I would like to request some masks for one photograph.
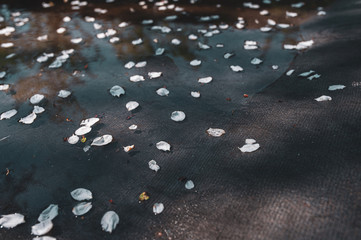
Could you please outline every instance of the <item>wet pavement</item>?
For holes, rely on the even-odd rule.
[[[304,7],[292,9],[290,0],[261,5],[260,10],[243,7],[243,2],[234,1],[217,6],[218,2],[202,1],[193,4],[182,1],[165,4],[174,6],[163,12],[151,2],[146,10],[137,2],[108,3],[93,1],[77,10],[72,10],[72,4],[55,2],[54,7],[28,6],[16,1],[1,5],[0,15],[5,18],[0,27],[16,26],[16,12],[21,12],[20,18],[30,20],[9,36],[0,36],[0,43],[13,42],[13,48],[0,48],[1,70],[7,72],[0,84],[10,84],[10,90],[0,91],[0,113],[15,108],[18,112],[12,119],[0,121],[0,147],[1,193],[0,214],[22,213],[27,222],[12,229],[0,229],[1,239],[31,239],[31,229],[41,212],[51,204],[59,204],[59,215],[53,221],[54,227],[47,235],[61,239],[358,239],[360,235],[359,201],[360,197],[360,128],[359,79],[360,5],[355,1],[323,1],[319,5],[307,3]],[[78,203],[70,197],[70,192],[80,186],[93,192],[93,208],[82,217],[74,217],[71,210]],[[66,139],[72,135],[82,120],[96,116],[101,119],[86,136],[86,143],[69,144]],[[46,96],[39,105],[45,109],[30,126],[17,121],[34,109],[28,98],[38,93]],[[112,234],[101,231],[100,221],[104,213],[111,210],[120,216],[120,222]],[[114,140],[110,145],[83,150],[95,137],[110,133]],[[48,68],[61,51],[75,49],[61,68]],[[239,149],[247,138],[254,138],[261,147],[253,153],[242,153]],[[283,49],[283,44],[292,44],[313,39],[314,45],[303,51]],[[267,19],[291,25],[286,30],[273,25],[271,32],[261,32],[260,27],[267,25]],[[118,99],[108,92],[113,85],[123,86],[126,93]],[[311,69],[322,75],[312,81],[296,76]],[[185,111],[186,119],[180,123],[170,120],[171,113],[177,110]],[[225,129],[226,134],[218,138],[209,136],[206,132],[209,127]],[[147,61],[146,67],[127,69],[123,66],[130,61]],[[171,152],[161,152],[155,147],[158,141],[167,141],[171,146]],[[163,203],[165,208],[161,214],[155,216],[152,209],[154,203]],[[125,106],[128,101],[137,101],[141,106],[129,113]],[[259,48],[255,50],[244,50],[246,40],[256,41]],[[40,64],[36,59],[44,53],[54,53],[54,57]],[[131,75],[142,74],[146,80],[138,83],[128,81]],[[148,162],[154,158],[160,167],[158,173],[149,169]],[[171,30],[170,34],[152,30],[152,26],[168,26]],[[344,84],[346,89],[333,92],[327,90],[329,85]],[[164,86],[170,91],[169,96],[159,97],[155,91]],[[333,96],[331,102],[317,102],[313,99],[323,95]],[[138,195],[145,191],[149,193],[151,199],[138,203]],[[96,34],[103,33],[114,28],[115,35],[99,39]],[[73,92],[68,98],[62,99],[57,96],[62,89]],[[188,178],[194,182],[195,188],[188,191],[183,185]],[[214,79],[208,84],[199,84],[197,79],[210,76]],[[162,72],[161,78],[149,79],[148,72]],[[238,17],[244,17],[245,29],[237,29]],[[317,16],[317,7],[325,7],[326,16]],[[232,72],[230,65],[240,65],[245,71]],[[189,64],[192,59],[202,60],[201,65],[194,67]],[[250,64],[254,56],[264,61],[259,65]],[[135,148],[126,154],[122,147],[135,144]],[[298,17],[286,17],[285,11],[298,12]],[[163,55],[155,56],[156,48],[166,48]],[[208,37],[203,35],[216,29],[221,33]],[[191,91],[200,91],[201,98],[191,97]],[[134,46],[131,42],[141,37],[143,44]],[[209,50],[200,49],[198,42],[211,46]],[[62,34],[55,33],[60,26],[68,29]],[[95,8],[108,9],[104,14],[94,12]],[[38,36],[48,35],[47,41],[37,41]],[[82,37],[80,44],[71,43],[71,39]],[[173,38],[181,40],[180,45],[170,44]],[[264,16],[258,14],[264,8],[271,14]],[[119,37],[119,42],[109,43],[111,37]],[[137,131],[128,129],[131,124],[138,125]],[[284,74],[291,69],[296,70],[290,77]],[[95,22],[86,22],[86,16],[95,18]],[[155,20],[151,25],[141,23],[150,19]],[[177,15],[177,19],[170,21],[164,18]],[[224,58],[225,53],[234,53],[228,60]],[[101,24],[101,29],[94,29],[93,23]],[[197,40],[188,39],[190,34],[197,35]],[[118,27],[121,22],[130,23],[125,27]],[[62,21],[65,16],[72,18],[70,22]]]

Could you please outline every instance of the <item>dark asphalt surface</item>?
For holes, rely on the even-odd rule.
[[[240,102],[211,100],[216,91],[208,86],[202,87],[202,103],[195,103],[196,99],[171,97],[166,105],[160,100],[148,101],[129,121],[122,103],[121,110],[114,111],[120,102],[113,101],[103,108],[101,103],[92,102],[94,109],[102,109],[104,116],[90,137],[110,132],[117,140],[108,146],[92,149],[90,153],[83,153],[81,147],[68,146],[58,139],[63,137],[62,129],[54,129],[45,133],[40,126],[53,126],[43,118],[31,125],[31,129],[24,130],[24,137],[0,142],[1,169],[8,167],[14,171],[8,177],[2,176],[0,182],[0,210],[7,213],[20,212],[26,216],[26,223],[10,230],[0,229],[0,239],[31,239],[30,228],[34,224],[40,212],[51,203],[59,204],[59,216],[54,219],[54,229],[48,234],[60,240],[111,239],[184,239],[195,240],[236,239],[319,240],[361,239],[361,76],[361,4],[356,1],[336,1],[322,18],[314,18],[301,26],[300,33],[306,39],[314,39],[315,45],[310,49],[297,55],[288,68],[297,70],[291,77],[283,75],[276,81],[259,92]],[[75,203],[68,192],[78,187],[86,187],[94,193],[93,208],[83,219],[73,217],[71,210]],[[115,210],[120,215],[120,224],[111,235],[101,231],[100,222],[101,216],[108,210]],[[242,146],[246,138],[254,138],[262,146],[258,151],[251,153],[242,153],[236,148]],[[187,116],[186,122],[178,123],[170,122],[169,116],[172,111],[185,109]],[[219,138],[213,138],[204,133],[210,126],[224,129],[227,133]],[[164,139],[172,145],[172,151],[168,153],[159,152],[155,147],[155,143]],[[311,69],[321,74],[321,78],[311,81],[296,76]],[[155,202],[163,202],[166,208],[162,214],[154,216],[151,209]],[[150,172],[146,164],[154,158],[162,168],[158,173]],[[137,201],[138,195],[144,191],[150,192],[150,200],[140,205]],[[189,191],[184,188],[183,178],[194,180],[195,188]],[[178,70],[164,56],[166,74]],[[347,88],[330,93],[328,86],[341,83]],[[128,155],[120,147],[135,143],[136,149]],[[313,99],[326,94],[332,97],[331,102],[317,102]],[[73,124],[68,127],[68,135],[74,130],[82,116],[76,116]],[[132,124],[138,124],[140,130],[131,134],[127,128]],[[174,93],[186,93],[180,83],[178,89],[175,84]],[[149,83],[148,88],[156,89],[157,84]],[[56,108],[45,114],[54,115]],[[144,91],[145,86],[139,86],[138,91]],[[219,89],[225,96],[227,89]],[[65,112],[76,111],[69,107]],[[69,106],[77,102],[73,99]]]

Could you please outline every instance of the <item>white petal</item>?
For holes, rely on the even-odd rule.
[[[170,151],[170,147],[171,147],[169,143],[168,145],[168,143],[164,141],[161,141],[156,144],[157,149],[164,151]]]
[[[159,78],[162,74],[162,72],[148,72],[148,75],[150,79]]]
[[[75,144],[79,141],[79,137],[78,136],[73,134],[72,136],[68,138],[68,143],[71,144]]]
[[[188,37],[189,40],[197,40],[198,37],[196,35],[192,34],[191,33]]]
[[[17,110],[13,109],[8,111],[7,111],[1,114],[0,116],[0,120],[6,119],[10,119],[12,117],[17,114]]]
[[[257,148],[258,150],[260,146],[257,142],[256,144],[245,144],[242,148],[238,148],[243,152],[252,152],[257,150]]]
[[[236,72],[240,72],[243,71],[243,68],[237,65],[235,66],[236,65],[231,65],[230,67],[232,71]]]
[[[60,28],[59,28],[56,30],[58,34],[61,34],[65,32],[66,30],[66,28],[62,27]]]
[[[219,137],[223,135],[224,133],[225,135],[225,131],[222,129],[213,128],[209,128],[207,131],[208,134],[215,137]]]
[[[139,127],[138,126],[134,124],[130,126],[129,129],[131,130],[135,130]]]
[[[165,50],[164,48],[160,48],[156,49],[155,55],[157,55],[158,56],[163,54]]]
[[[198,42],[198,45],[200,49],[204,49],[205,50],[210,49],[210,46],[202,43],[200,42]]]
[[[171,43],[174,45],[178,45],[182,42],[178,39],[172,39]]]
[[[70,41],[75,44],[77,44],[81,42],[82,42],[83,39],[81,38],[74,38],[76,39],[71,39]]]
[[[247,144],[251,144],[256,143],[256,140],[254,139],[246,139],[245,142]]]
[[[92,203],[90,202],[82,202],[78,204],[72,209],[73,214],[77,216],[80,216],[85,214],[90,211],[92,207]]]
[[[150,169],[156,172],[161,168],[157,165],[157,164],[155,160],[150,160],[148,164]]]
[[[134,45],[139,45],[143,43],[143,41],[140,37],[139,39],[133,40],[132,43]]]
[[[116,226],[119,222],[119,216],[113,211],[109,211],[105,213],[101,220],[101,222],[102,230],[111,233],[116,227]]]
[[[134,149],[135,145],[131,145],[129,146],[123,147],[124,151],[127,152],[132,151],[130,150]]]
[[[70,22],[71,20],[72,19],[68,16],[65,16],[63,19],[64,22]]]
[[[185,188],[189,190],[194,188],[194,184],[192,180],[188,180],[185,185]]]
[[[124,95],[125,94],[125,90],[121,87],[117,85],[113,86],[110,90],[110,92],[112,96],[120,97],[120,95]]]
[[[330,91],[341,90],[345,88],[347,86],[341,85],[333,85],[329,86],[328,90]]]
[[[129,62],[124,65],[125,68],[130,69],[134,67],[135,65],[136,64],[132,61]]]
[[[41,94],[37,94],[33,95],[30,99],[30,103],[35,104],[37,104],[44,99],[45,96]]]
[[[138,62],[135,66],[137,68],[141,68],[146,66],[147,64],[147,62],[145,61],[140,61],[142,62]]]
[[[88,126],[83,126],[79,128],[75,131],[75,132],[76,135],[80,136],[84,135],[88,133],[92,130],[92,128]]]
[[[209,83],[212,81],[212,77],[206,77],[202,78],[199,78],[198,81],[200,83],[206,83],[204,84]]]
[[[53,224],[51,220],[48,220],[44,221],[32,226],[32,234],[35,235],[43,235],[47,233],[53,228]]]
[[[291,76],[295,70],[294,69],[290,69],[292,70],[287,71],[286,75],[289,76]]]
[[[168,96],[169,92],[170,94],[169,90],[168,90],[165,88],[160,88],[155,92],[160,96]]]
[[[14,44],[10,42],[6,43],[2,43],[1,46],[3,48],[9,48],[14,46]]]
[[[99,122],[100,119],[98,118],[91,118],[83,120],[82,121],[80,124],[80,125],[84,125],[90,127],[94,125],[95,123]]]
[[[39,223],[40,222],[43,222],[47,220],[53,220],[58,214],[58,205],[52,204],[42,212],[38,218]]]
[[[92,192],[90,190],[83,188],[78,188],[74,190],[70,193],[73,199],[79,201],[87,200],[91,200],[93,198],[92,196]]]
[[[19,122],[26,124],[30,124],[34,122],[33,121],[36,119],[37,115],[34,113],[33,113],[29,114],[29,115],[25,117],[20,119]]]
[[[192,66],[197,66],[201,65],[201,60],[200,60],[195,59],[191,61],[190,64]]]
[[[174,111],[173,113],[172,111],[171,118],[172,120],[178,122],[182,121],[184,120],[186,116],[184,112],[180,111]]]
[[[0,74],[0,79],[4,78],[6,74],[6,72],[5,71],[1,71]]]
[[[155,203],[153,206],[153,211],[155,215],[160,214],[164,209],[164,205],[161,203]]]
[[[199,98],[200,96],[200,92],[198,92],[192,91],[191,94],[191,96],[195,98]]]
[[[13,228],[20,224],[25,223],[24,216],[22,214],[14,213],[15,214],[3,215],[0,219],[0,223],[1,227],[9,228]]]
[[[262,60],[257,58],[253,58],[251,62],[251,64],[257,65],[262,63],[263,61]]]
[[[127,110],[130,111],[134,110],[135,109],[139,106],[139,103],[135,101],[131,101],[127,103],[126,106]]]
[[[143,76],[139,75],[134,75],[130,77],[130,81],[135,82],[144,81],[145,80]]]
[[[38,114],[42,113],[46,110],[42,107],[38,106],[34,106],[33,113]]]
[[[231,57],[235,55],[234,53],[225,53],[224,56],[225,59],[229,59]]]
[[[71,92],[66,90],[60,90],[58,94],[58,97],[65,98],[66,98],[71,95]]]
[[[324,101],[330,101],[333,99],[329,96],[323,95],[319,97],[315,99],[315,100],[319,102]]]
[[[310,71],[299,74],[298,76],[303,77],[307,77],[316,71],[310,70]]]
[[[103,135],[103,136],[95,138],[92,143],[91,145],[94,146],[103,146],[109,144],[111,141],[112,143],[113,137],[110,135]]]

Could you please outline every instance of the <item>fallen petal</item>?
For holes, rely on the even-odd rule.
[[[164,151],[170,151],[170,147],[171,147],[169,143],[168,145],[168,143],[164,141],[161,141],[156,144],[157,149]]]
[[[152,170],[157,172],[160,168],[157,164],[155,160],[150,160],[148,164],[149,164],[149,168]]]
[[[2,227],[9,228],[7,229],[13,228],[20,224],[25,223],[24,216],[22,214],[14,213],[15,214],[3,215],[0,219],[0,223],[1,227]]]
[[[75,132],[76,135],[80,136],[84,135],[88,133],[92,130],[92,128],[88,126],[83,126],[79,128],[75,131]]]
[[[92,126],[100,120],[99,118],[91,118],[83,120],[82,121],[80,124],[80,125],[84,125],[90,127]]]
[[[113,86],[110,90],[110,92],[112,96],[120,97],[120,95],[124,95],[125,94],[125,90],[121,87],[117,85]]]
[[[135,101],[131,101],[127,103],[126,106],[127,110],[130,111],[134,110],[135,109],[139,106],[139,103]]]
[[[134,75],[130,77],[130,81],[135,82],[144,81],[145,80],[143,76],[139,75]]]
[[[328,90],[330,91],[341,90],[345,88],[347,86],[341,85],[333,85],[329,86]]]
[[[162,213],[162,212],[164,209],[164,205],[161,203],[155,203],[153,206],[153,211],[155,215]]]
[[[200,83],[206,83],[204,84],[209,83],[212,81],[212,77],[206,77],[202,78],[199,78],[198,81]]]
[[[82,202],[78,204],[74,207],[73,207],[72,211],[74,215],[79,216],[83,215],[90,211],[92,207],[92,203],[90,202]]]
[[[35,235],[39,235],[37,236],[43,235],[47,233],[53,228],[53,224],[51,220],[48,220],[44,221],[32,226],[32,234]]]
[[[225,135],[225,131],[222,129],[213,128],[209,128],[207,131],[208,134],[214,137],[219,137],[223,135],[224,133]]]
[[[52,204],[42,212],[38,218],[39,223],[40,222],[43,222],[47,220],[53,220],[58,214],[58,205]]]
[[[319,102],[324,101],[330,101],[333,99],[329,96],[323,95],[322,96],[315,99],[315,100]]]
[[[30,103],[34,104],[38,104],[41,100],[43,100],[45,96],[41,94],[37,94],[33,95],[30,99]]]
[[[150,79],[159,78],[162,74],[162,72],[148,72],[148,75]]]
[[[195,98],[199,98],[200,96],[200,92],[198,92],[192,91],[191,94],[191,96]]]
[[[168,90],[165,88],[161,88],[157,90],[156,93],[160,96],[168,96],[169,92],[170,94],[169,90]]]
[[[92,192],[90,190],[82,188],[78,188],[74,190],[70,193],[73,199],[79,201],[87,200],[91,200],[93,198],[92,196]]]
[[[73,134],[72,136],[68,138],[68,143],[71,144],[75,144],[79,141],[79,137],[78,136]]]
[[[192,180],[188,180],[185,185],[185,188],[189,190],[194,188],[194,184]]]
[[[32,113],[30,114],[24,118],[22,118],[18,121],[25,124],[29,124],[33,123],[33,122],[36,118],[38,116],[34,113]]]
[[[66,90],[60,90],[58,94],[58,97],[65,98],[66,98],[71,95],[71,92]]]
[[[109,211],[105,213],[101,220],[101,222],[102,230],[111,233],[116,227],[116,226],[119,222],[119,216],[113,211]]]
[[[17,114],[17,110],[13,109],[8,111],[7,111],[1,114],[0,116],[0,120],[6,119],[10,119],[12,117]]]
[[[33,113],[38,114],[42,113],[46,110],[42,107],[38,106],[34,106]]]
[[[183,121],[185,118],[186,117],[184,112],[180,111],[174,111],[173,113],[172,111],[171,118],[172,120],[178,122]]]
[[[112,143],[113,137],[110,135],[103,135],[103,136],[95,138],[92,143],[91,146],[103,146],[109,144],[111,141]]]

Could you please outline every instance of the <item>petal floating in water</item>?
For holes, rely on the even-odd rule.
[[[68,143],[71,144],[75,144],[79,141],[79,137],[78,136],[73,134],[72,136],[68,138]]]
[[[33,113],[29,114],[29,115],[25,117],[20,119],[19,122],[26,124],[30,124],[34,122],[33,121],[36,119],[37,115],[34,113]]]
[[[60,90],[58,94],[58,97],[65,98],[66,98],[71,95],[71,92],[66,90]]]
[[[139,103],[135,101],[131,101],[127,103],[126,106],[127,110],[130,111],[134,110],[135,109],[139,106]]]
[[[101,222],[102,230],[107,232],[112,233],[112,232],[116,227],[119,222],[119,216],[113,211],[109,211],[105,213],[101,220]]]
[[[203,61],[196,59],[195,59],[191,61],[190,64],[192,66],[197,66],[201,65],[201,62]]]
[[[192,180],[188,180],[185,184],[185,188],[189,190],[194,188],[194,184]]]
[[[261,59],[257,58],[253,58],[251,61],[251,64],[256,65],[258,65],[262,63],[263,61]]]
[[[120,97],[120,95],[124,95],[125,94],[125,90],[121,87],[117,85],[113,86],[110,90],[110,92],[112,96]]]
[[[198,81],[200,83],[205,83],[206,84],[211,82],[213,78],[211,77],[205,77],[203,78],[199,78]]]
[[[224,133],[225,135],[225,131],[223,129],[213,128],[209,128],[207,131],[208,134],[214,137],[219,137],[223,135]]]
[[[161,141],[156,144],[157,149],[164,151],[170,151],[171,145],[164,141]]]
[[[96,123],[99,122],[100,119],[98,118],[91,118],[83,120],[82,121],[80,124],[80,125],[85,126],[91,127],[92,126]]]
[[[18,213],[13,213],[15,214],[3,215],[2,215],[0,219],[0,223],[1,227],[9,228],[13,228],[20,224],[25,223],[24,217],[23,215]]]
[[[347,86],[341,85],[333,85],[329,86],[328,90],[330,91],[341,90],[345,88]]]
[[[93,198],[92,193],[90,190],[83,188],[78,188],[74,190],[70,193],[73,199],[79,201],[87,200],[91,200]]]
[[[113,137],[110,135],[103,135],[103,136],[95,138],[91,144],[91,146],[103,146],[109,144],[111,141],[112,143]]]
[[[83,126],[79,128],[75,131],[75,132],[76,135],[80,136],[84,135],[88,133],[92,130],[92,128],[88,126]]]
[[[199,98],[201,96],[200,93],[201,92],[192,91],[191,94],[191,96],[195,98]]]
[[[46,110],[42,107],[38,106],[34,106],[33,113],[38,114],[42,113]]]
[[[232,71],[237,72],[242,72],[243,70],[243,68],[237,65],[235,66],[236,65],[231,65],[230,67]]]
[[[92,203],[90,202],[82,202],[78,204],[74,207],[73,207],[72,211],[74,215],[79,216],[83,215],[90,211],[92,207]]]
[[[56,240],[56,238],[48,236],[43,236],[39,237],[33,238],[33,240]]]
[[[148,72],[148,75],[150,79],[159,78],[162,74],[162,72]]]
[[[150,160],[148,164],[150,169],[156,172],[161,168],[157,165],[157,164],[155,160]]]
[[[323,95],[319,97],[315,99],[315,100],[319,102],[326,101],[330,101],[333,99],[329,96]]]
[[[145,79],[143,76],[139,75],[134,75],[130,77],[130,81],[135,82],[144,81]]]
[[[47,220],[53,220],[58,214],[58,205],[52,204],[42,212],[38,218],[39,223],[40,222],[43,222]]]
[[[165,88],[160,88],[155,92],[160,96],[168,96],[169,92],[170,94],[169,90],[168,90]]]
[[[127,152],[132,151],[130,150],[134,149],[135,145],[131,145],[129,146],[123,147],[124,151]]]
[[[182,121],[184,120],[186,116],[184,112],[182,111],[174,111],[173,113],[172,111],[171,118],[172,120],[178,122]]]
[[[37,236],[43,235],[47,233],[53,228],[53,224],[51,220],[48,220],[44,221],[32,226],[32,234],[35,235],[39,235]]]
[[[10,119],[12,117],[17,114],[17,110],[13,109],[10,110],[5,112],[0,115],[0,120],[6,119]]]
[[[153,211],[155,215],[162,213],[164,209],[164,205],[161,203],[155,203],[153,206]]]
[[[245,145],[238,149],[241,150],[243,152],[253,152],[257,150],[258,148],[259,150],[260,145],[253,139],[246,139],[245,143],[246,143]]]
[[[33,95],[30,99],[30,103],[35,104],[37,104],[44,99],[45,96],[41,94],[37,94]]]

